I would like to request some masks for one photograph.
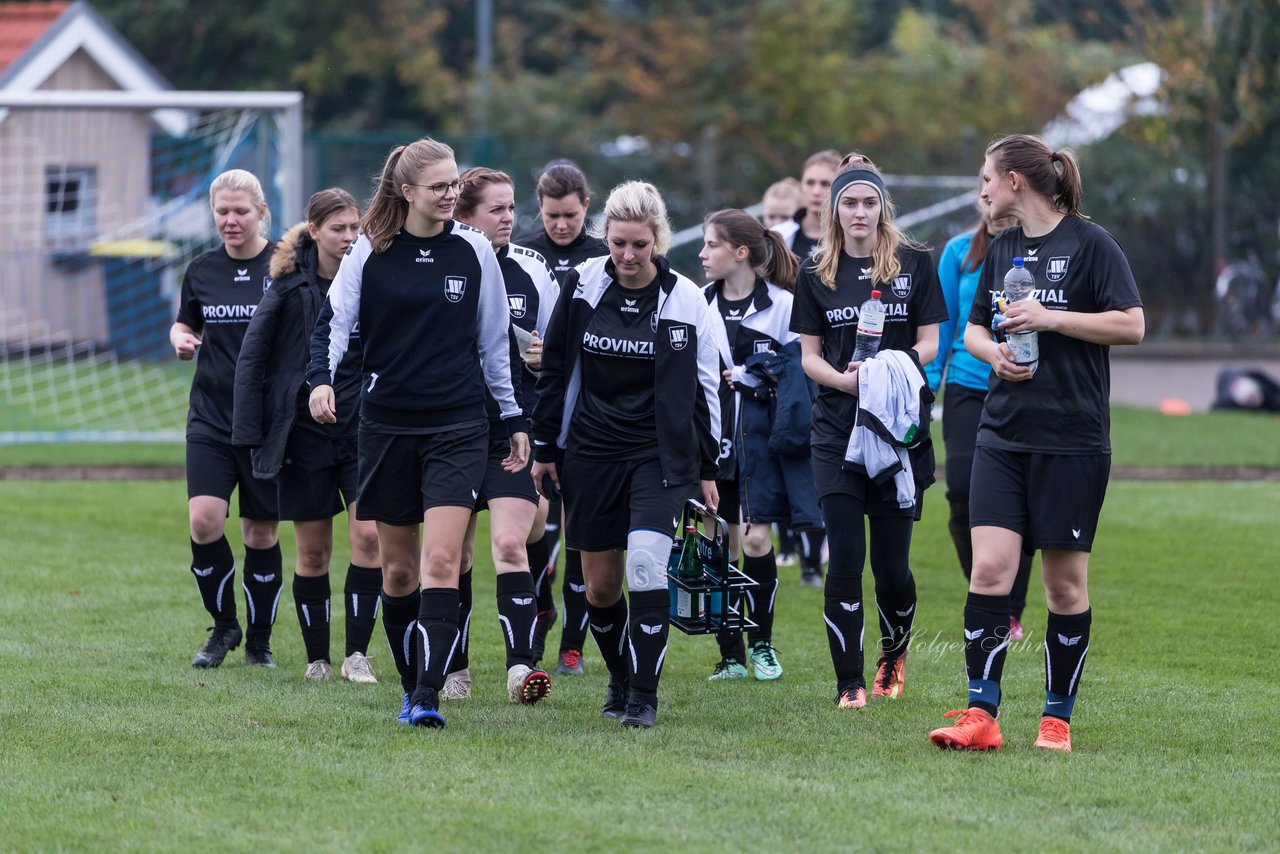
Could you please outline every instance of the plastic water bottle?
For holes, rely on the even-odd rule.
[[[872,289],[869,300],[860,305],[855,348],[851,361],[864,361],[872,357],[878,352],[884,328],[886,309],[881,299],[881,291]]]
[[[1012,261],[1013,266],[1005,275],[1003,281],[1004,297],[1007,305],[1029,298],[1034,290],[1035,282],[1033,275],[1025,267],[1023,257],[1015,257]],[[1038,333],[1033,331],[1007,333],[1006,339],[1016,364],[1026,366],[1034,373],[1038,365]]]

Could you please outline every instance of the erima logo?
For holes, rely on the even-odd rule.
[[[517,605],[524,606],[533,604],[534,599],[530,597],[526,598],[513,598],[512,602]]]
[[[234,282],[246,282],[250,280],[249,271],[248,269],[240,269],[236,268],[236,275],[234,278]]]
[[[576,593],[585,593],[586,589],[586,585],[584,584],[580,585],[569,582],[569,586],[571,590]]]
[[[689,338],[688,333],[688,326],[683,324],[673,326],[669,328],[669,342],[672,349],[678,351],[682,350],[687,346]]]
[[[660,633],[662,627],[660,624],[652,625],[640,623],[640,627],[644,633],[651,636]]]
[[[256,311],[257,305],[203,305],[202,310],[203,317],[207,320],[218,319],[251,319]]]
[[[591,630],[597,633],[602,634],[608,633],[613,629],[613,623],[606,626],[599,626],[595,624],[589,624]]]
[[[1028,249],[1024,254],[1024,264],[1034,263],[1034,262],[1038,261],[1037,255],[1039,247]]]
[[[620,312],[638,314],[639,312],[637,305],[638,300],[628,299],[624,298],[622,307]]]
[[[583,346],[601,353],[615,353],[621,355],[654,356],[654,343],[650,341],[639,341],[604,337],[589,332],[584,334],[583,341]]]
[[[202,569],[193,567],[192,572],[200,577],[206,577],[210,576],[213,570],[212,566]]]
[[[891,284],[892,291],[898,298],[906,298],[910,293],[912,286],[912,274],[904,274],[894,278]]]
[[[557,265],[557,269],[562,270],[570,268],[570,263],[569,259],[558,259]]]
[[[984,629],[978,628],[971,632],[968,630],[964,630],[964,633],[966,640],[976,640],[984,634]]]
[[[448,300],[453,303],[457,303],[461,301],[465,293],[466,281],[466,277],[461,277],[451,276],[446,278],[445,283],[445,295]]]
[[[1059,633],[1057,637],[1061,644],[1069,647],[1078,645],[1083,636],[1077,636],[1069,638]]]
[[[872,268],[860,268],[861,272],[859,279],[860,280],[870,279],[872,276]]]
[[[757,339],[754,341],[753,352],[756,354],[766,353],[771,352],[772,348],[771,346],[772,342],[767,339]]]
[[[266,584],[274,581],[277,575],[273,574],[264,575],[254,574],[252,576],[254,580],[260,583]]]
[[[729,318],[739,318],[741,313],[741,309],[729,309]]]
[[[850,306],[834,309],[829,309],[825,312],[828,323],[834,326],[857,320],[858,312],[855,307]]]
[[[526,296],[522,294],[509,294],[508,297],[509,308],[511,316],[515,318],[524,318],[527,310]]]
[[[851,613],[857,612],[860,608],[861,604],[860,602],[842,602],[839,603],[843,609]]]
[[[1080,537],[1082,532],[1081,529],[1072,528],[1072,533],[1074,538],[1078,540]]]
[[[1052,282],[1059,282],[1067,275],[1070,260],[1070,256],[1055,256],[1048,259],[1046,274],[1046,278]]]
[[[419,250],[419,257],[415,259],[415,263],[434,263],[434,259],[430,257],[431,255],[431,250],[423,250]]]

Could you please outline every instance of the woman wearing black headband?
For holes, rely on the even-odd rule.
[[[912,242],[893,225],[893,208],[878,170],[864,155],[852,153],[843,160],[832,186],[819,249],[797,279],[791,329],[800,333],[804,370],[820,387],[813,411],[812,444],[814,477],[830,543],[829,569],[825,584],[824,618],[837,679],[838,707],[855,710],[866,705],[862,644],[863,631],[862,570],[868,550],[863,517],[870,527],[870,557],[883,642],[872,696],[900,697],[904,686],[906,653],[916,605],[915,582],[908,562],[912,527],[920,512],[920,491],[932,481],[932,459],[914,466],[913,499],[903,501],[893,480],[876,484],[862,468],[844,462],[858,407],[860,362],[852,362],[860,306],[878,289],[887,308],[880,351],[907,351],[923,365],[934,359],[938,344],[938,324],[948,317],[933,262],[926,249]]]
[[[965,349],[994,369],[977,434],[970,489],[970,522],[974,562],[964,616],[968,709],[948,713],[958,721],[931,733],[931,742],[944,749],[999,750],[1003,739],[997,722],[1003,665],[1009,642],[1010,592],[1022,552],[1040,548],[1048,617],[1045,645],[1046,700],[1035,748],[1071,752],[1070,720],[1090,638],[1091,613],[1087,587],[1088,560],[1109,476],[1109,345],[1141,343],[1146,328],[1141,300],[1129,265],[1115,238],[1080,214],[1082,186],[1078,165],[1070,151],[1053,151],[1038,137],[1014,134],[989,145],[983,167],[981,196],[993,218],[1014,217],[1019,223],[991,241],[965,332]],[[1040,357],[1036,368],[1015,364],[1007,343],[996,343],[991,332],[993,298],[1002,294],[1000,279],[1019,257],[1035,279],[1034,297],[1011,304],[999,326],[1005,333],[1037,331]]]

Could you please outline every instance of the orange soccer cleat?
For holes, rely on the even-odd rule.
[[[959,717],[955,724],[934,730],[929,734],[931,742],[942,749],[985,751],[997,751],[1002,745],[1002,736],[996,718],[980,708],[972,707],[966,710],[956,710],[945,713],[947,718]]]
[[[1068,753],[1072,752],[1070,729],[1070,723],[1057,717],[1043,716],[1040,723],[1039,733],[1034,745],[1038,749],[1049,751],[1058,751]]]
[[[843,709],[861,709],[866,707],[866,692],[864,687],[857,687],[859,688],[844,690],[839,696],[837,702],[838,708]]]
[[[881,659],[877,669],[872,691],[872,697],[884,697],[895,699],[902,696],[905,686],[905,653],[894,660]]]

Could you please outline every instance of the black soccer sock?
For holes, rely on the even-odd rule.
[[[737,628],[740,624],[737,617],[730,610],[726,610],[724,614],[726,624],[733,625],[731,629],[723,625],[716,633],[716,637],[722,659],[732,659],[741,664],[746,664],[746,653],[742,631]],[[741,615],[743,606],[743,596],[741,591],[736,588],[730,591],[729,602],[729,608]],[[711,603],[708,603],[708,613],[712,610]]]
[[[367,654],[377,618],[381,586],[381,568],[367,568],[349,564],[344,586],[344,597],[346,613],[345,626],[346,640],[345,655],[349,656],[357,652]]]
[[[969,706],[981,708],[994,716],[997,712],[1001,698],[1000,683],[1009,640],[1009,597],[981,595],[969,592],[964,611],[965,661],[969,687]]]
[[[751,618],[759,627],[749,632],[749,638],[752,644],[761,643],[771,643],[776,596],[778,588],[778,573],[775,553],[771,550],[764,556],[743,555],[743,573],[756,582],[758,586],[745,588],[744,593],[747,598]]]
[[[1026,601],[1034,554],[1020,553],[1019,566],[1010,594],[1011,615],[1020,621],[1026,605]]]
[[[1045,645],[1046,693],[1045,715],[1056,717],[1069,721],[1072,714],[1086,655],[1090,644],[1091,608],[1082,613],[1073,615],[1062,615],[1049,611],[1048,616]]]
[[[971,577],[972,565],[972,543],[969,522],[968,494],[961,498],[950,502],[949,506],[950,512],[948,522],[948,529],[951,536],[962,571],[966,580]]]
[[[549,562],[550,544],[548,535],[545,533],[540,539],[525,546],[529,569],[537,598],[536,611],[548,611],[554,608],[554,588],[553,581],[555,573],[554,568]]]
[[[564,564],[564,578],[562,590],[563,616],[562,634],[560,648],[561,652],[571,649],[582,651],[585,640],[589,616],[586,598],[586,587],[582,570],[581,551],[566,548]]]
[[[778,524],[777,528],[778,552],[791,558],[795,556],[797,551],[797,541],[798,537],[791,527],[785,524]]]
[[[459,596],[456,588],[428,588],[423,590],[414,640],[417,657],[417,683],[411,702],[433,708],[438,708],[438,692],[442,688],[459,640],[458,621]]]
[[[416,685],[417,671],[412,633],[421,605],[421,593],[416,590],[399,597],[391,596],[383,590],[381,594],[383,628],[387,638],[393,661],[398,672],[404,693],[412,693]]]
[[[283,588],[282,557],[280,546],[276,544],[266,549],[246,548],[246,552],[242,584],[246,597],[248,613],[247,647],[262,646],[269,643],[271,629],[275,621],[278,602]]]
[[[798,538],[802,548],[802,553],[800,559],[802,570],[807,574],[822,574],[823,570],[822,548],[826,540],[826,530],[815,529],[806,531],[800,533]]]
[[[191,570],[196,580],[203,604],[219,627],[229,627],[238,625],[233,580],[235,568],[234,557],[227,539],[224,535],[212,543],[202,544],[191,541],[191,548],[193,557]]]
[[[631,654],[630,689],[648,695],[656,693],[667,648],[670,598],[667,589],[633,592],[631,596],[630,636]]]
[[[838,692],[865,687],[863,656],[864,618],[860,576],[827,575],[824,585],[824,621],[826,625],[830,652],[836,676]]]
[[[472,581],[472,567],[468,567],[465,572],[460,573],[458,585],[459,604],[458,619],[458,626],[460,634],[458,647],[450,666],[450,673],[469,668],[469,629],[471,621],[473,606]]]
[[[526,572],[498,573],[496,581],[496,591],[498,618],[502,626],[507,645],[506,664],[508,669],[518,664],[533,666],[532,643],[537,612],[532,577]]]
[[[327,574],[310,578],[294,574],[292,592],[302,634],[308,663],[320,660],[330,661],[330,578]]]
[[[596,642],[607,669],[614,681],[625,682],[629,674],[629,652],[627,647],[628,633],[628,609],[626,597],[621,595],[616,603],[605,606],[598,606],[587,602],[590,630]]]

